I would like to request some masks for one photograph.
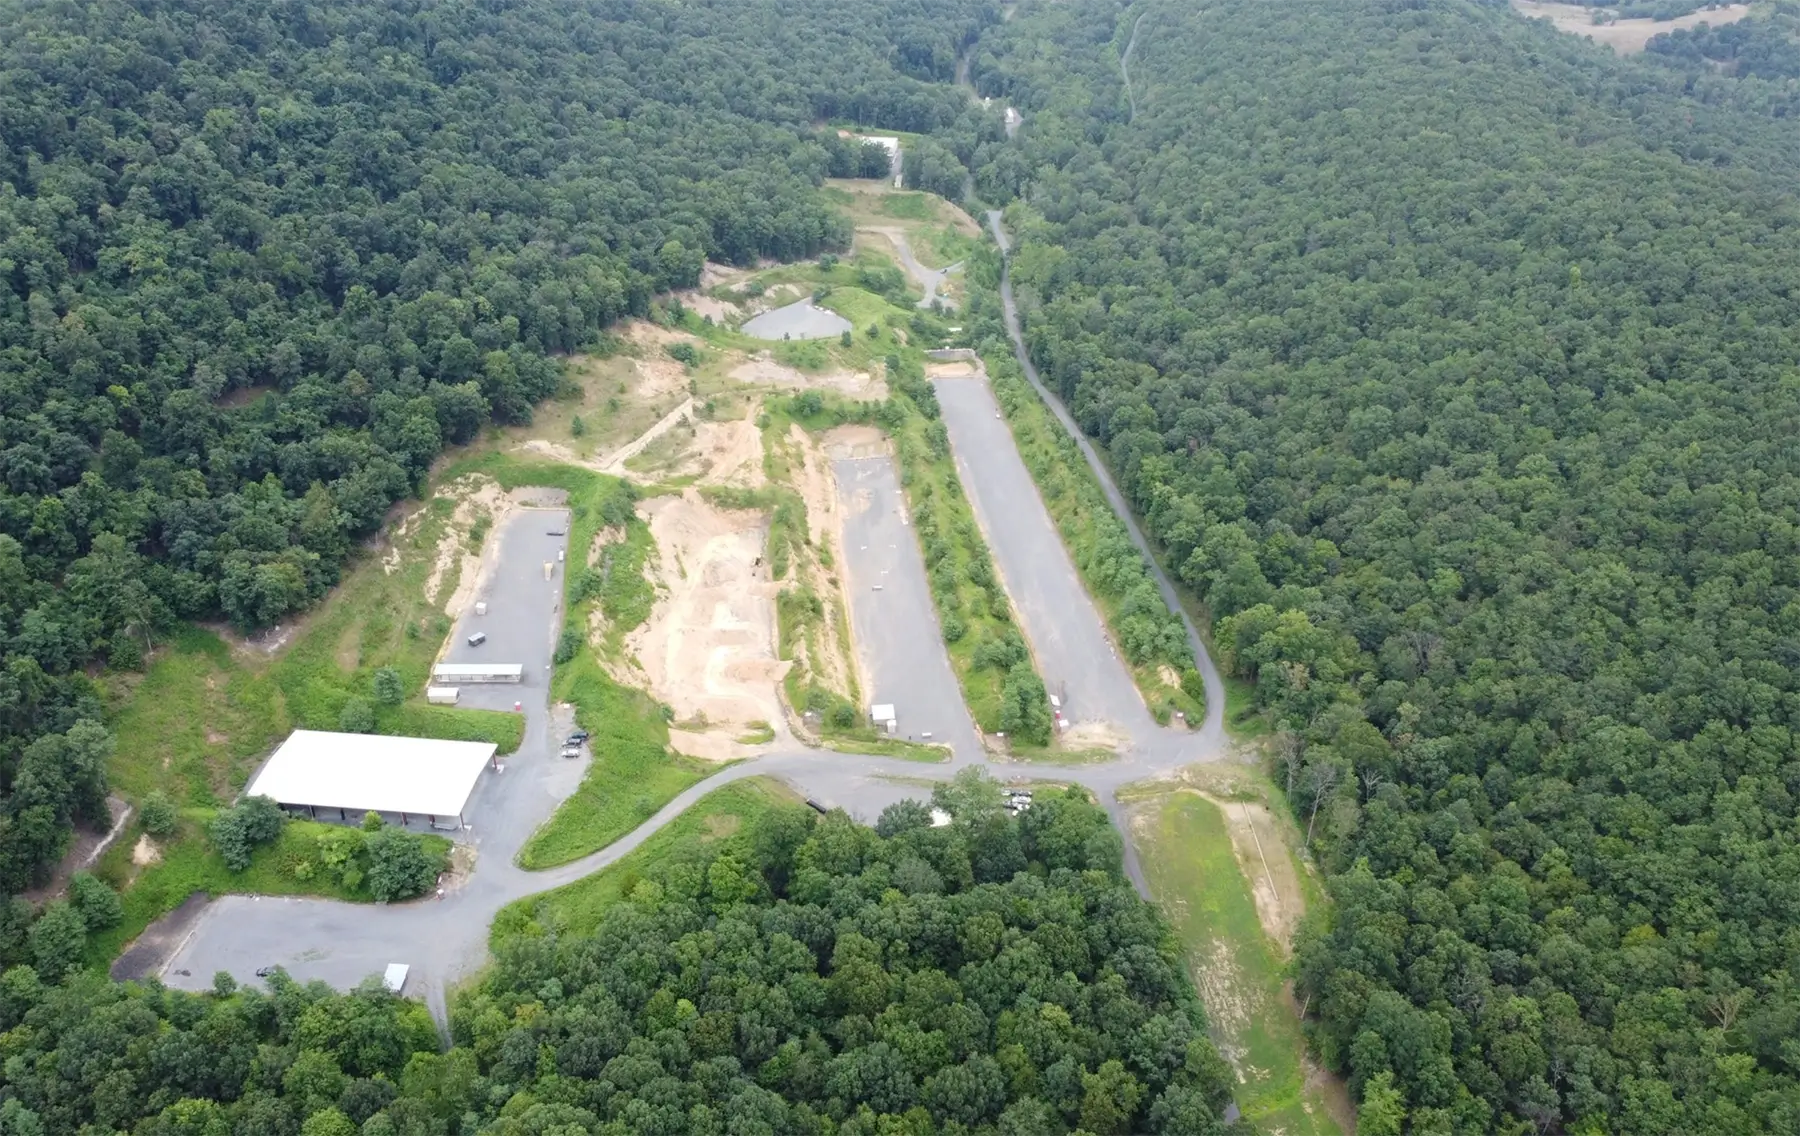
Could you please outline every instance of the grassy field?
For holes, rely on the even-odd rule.
[[[1236,1098],[1247,1119],[1265,1131],[1280,1131],[1298,1136],[1341,1133],[1322,1092],[1308,1083],[1301,1023],[1283,985],[1283,952],[1264,932],[1253,895],[1233,851],[1231,837],[1218,806],[1192,793],[1174,793],[1155,799],[1136,836],[1152,892],[1184,944],[1221,1051],[1240,1073]]]
[[[723,786],[706,796],[624,858],[605,869],[559,889],[517,901],[499,912],[490,930],[490,945],[498,947],[510,938],[554,932],[577,936],[593,931],[606,909],[626,897],[641,879],[649,877],[700,846],[745,840],[759,817],[774,808],[804,808],[796,795],[778,782],[764,778],[749,778]]]

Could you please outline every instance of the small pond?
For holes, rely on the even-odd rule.
[[[740,329],[743,333],[766,340],[801,339],[814,339],[834,337],[852,329],[852,324],[837,313],[816,306],[809,300],[801,300],[783,307],[764,312],[745,322]]]

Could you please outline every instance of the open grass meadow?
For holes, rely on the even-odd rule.
[[[549,933],[578,936],[592,931],[608,908],[626,898],[642,879],[649,878],[703,846],[746,842],[760,816],[774,808],[806,809],[795,794],[780,783],[766,778],[748,778],[719,787],[615,864],[564,887],[517,901],[500,911],[490,929],[490,945],[496,949],[512,938]]]
[[[1251,891],[1234,856],[1230,835],[1217,806],[1193,793],[1171,793],[1149,804],[1145,827],[1135,830],[1141,856],[1153,895],[1181,939],[1206,1006],[1214,1039],[1239,1075],[1236,1099],[1245,1116],[1261,1130],[1303,1136],[1341,1133],[1319,1093],[1307,1083],[1304,1034],[1284,985],[1282,952],[1263,932]]]

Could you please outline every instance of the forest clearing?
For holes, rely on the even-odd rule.
[[[1219,766],[1200,771],[1211,791],[1157,785],[1150,796],[1133,798],[1130,829],[1142,857],[1154,897],[1180,937],[1208,1015],[1214,1041],[1238,1077],[1237,1101],[1245,1116],[1267,1132],[1298,1136],[1354,1132],[1354,1111],[1342,1085],[1309,1056],[1290,982],[1283,976],[1293,932],[1309,898],[1316,903],[1321,893],[1296,864],[1290,833],[1273,816],[1264,797],[1269,790],[1247,769]]]
[[[1587,38],[1623,54],[1642,53],[1651,39],[1678,29],[1694,28],[1702,23],[1717,27],[1738,22],[1750,14],[1752,7],[1749,3],[1724,4],[1715,8],[1706,8],[1668,19],[1644,17],[1620,18],[1609,8],[1549,2],[1545,0],[1511,0],[1513,8],[1527,18],[1547,18],[1559,31]],[[1606,15],[1605,22],[1595,23],[1596,15]]]

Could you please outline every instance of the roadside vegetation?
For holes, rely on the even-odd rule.
[[[563,887],[514,902],[499,912],[490,928],[490,945],[497,952],[512,939],[550,934],[569,937],[589,936],[609,907],[629,897],[639,882],[664,875],[674,863],[701,862],[721,854],[744,854],[762,817],[774,809],[809,811],[799,798],[781,782],[759,777],[732,782],[707,794],[632,852],[611,865]]]
[[[982,360],[1022,457],[1088,591],[1124,657],[1149,710],[1160,724],[1169,725],[1178,711],[1195,728],[1204,720],[1205,692],[1182,623],[1165,602],[1146,563],[1077,446],[1025,378],[1007,343],[997,349],[989,343]]]

